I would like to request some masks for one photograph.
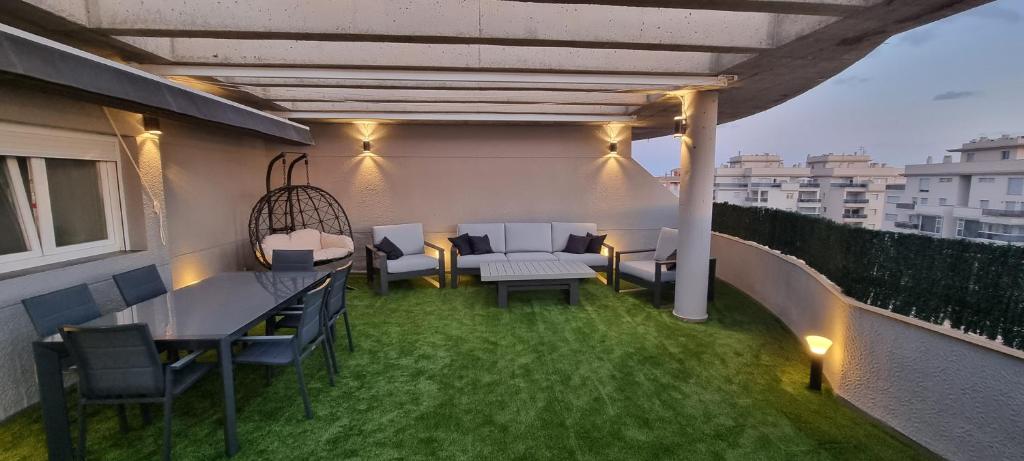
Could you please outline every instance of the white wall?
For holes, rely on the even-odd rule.
[[[955,460],[996,459],[1019,459],[1024,451],[1024,392],[1024,352],[1008,348],[988,340],[899,315],[858,302],[843,295],[836,286],[795,258],[784,256],[765,247],[716,233],[712,241],[712,255],[717,258],[717,276],[753,297],[774,313],[800,338],[812,334],[825,336],[835,341],[825,360],[825,374],[835,392],[848,401],[943,457]]]

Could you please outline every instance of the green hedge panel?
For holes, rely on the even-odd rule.
[[[823,218],[775,209],[715,203],[712,226],[715,231],[758,243],[802,260],[842,288],[845,294],[862,302],[900,314],[1000,341],[1007,346],[1024,350],[1024,246],[979,243],[960,239],[942,239],[916,234],[872,230],[836,223]]]

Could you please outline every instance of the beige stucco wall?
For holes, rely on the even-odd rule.
[[[772,311],[800,338],[811,334],[825,336],[835,341],[825,360],[825,373],[833,389],[838,395],[943,457],[957,460],[980,459],[1018,459],[1024,451],[1024,439],[1020,436],[1024,418],[1024,353],[981,338],[902,316],[858,302],[843,295],[836,286],[798,260],[770,250],[765,247],[716,233],[712,241],[712,254],[718,259],[717,276],[744,291]]]
[[[601,231],[610,233],[609,242],[619,248],[652,247],[660,226],[675,227],[677,199],[630,157],[630,132],[626,127],[581,126],[403,125],[315,124],[311,127],[317,144],[307,149],[311,156],[312,183],[334,194],[346,209],[352,223],[358,248],[368,241],[372,225],[423,222],[428,240],[449,248],[446,238],[454,233],[457,224],[479,222],[532,222],[563,221],[596,222]],[[618,141],[619,156],[608,156],[608,145],[612,138]],[[373,155],[363,154],[361,144],[364,137],[371,139]],[[362,267],[362,252],[357,250],[358,264]],[[679,152],[666,152],[675,158]]]

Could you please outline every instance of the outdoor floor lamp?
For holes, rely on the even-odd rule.
[[[811,364],[809,384],[809,388],[816,391],[820,391],[822,384],[823,358],[832,344],[832,341],[825,337],[812,335],[804,337],[811,353]]]

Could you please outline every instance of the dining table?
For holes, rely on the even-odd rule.
[[[240,450],[237,431],[235,392],[232,353],[232,343],[282,308],[299,302],[303,294],[323,283],[331,271],[291,272],[269,272],[224,272],[123,309],[107,313],[79,326],[107,326],[139,323],[146,324],[158,347],[167,350],[216,350],[223,390],[224,440],[226,454],[231,457]],[[49,460],[66,460],[75,458],[72,447],[62,365],[68,361],[69,354],[59,334],[39,339],[32,344]]]

